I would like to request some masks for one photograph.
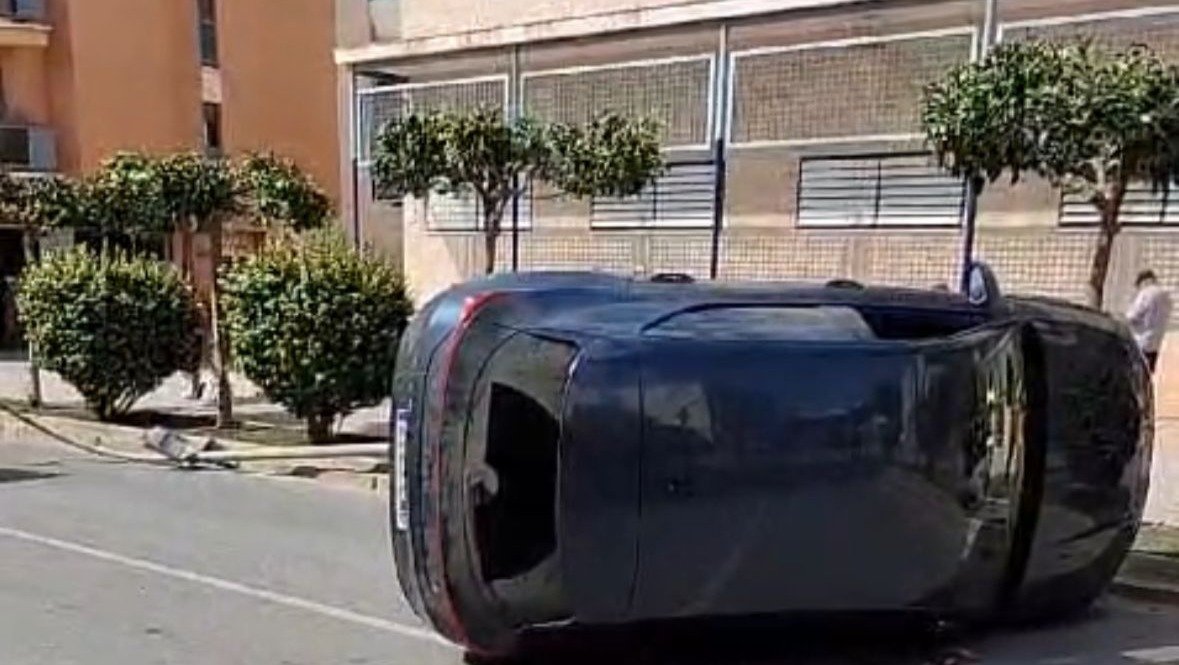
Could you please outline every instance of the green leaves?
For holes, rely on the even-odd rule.
[[[77,227],[87,225],[91,214],[89,199],[85,187],[79,182],[58,176],[27,178],[17,178],[5,173],[0,175],[0,217],[4,222],[37,232],[53,228]]]
[[[155,162],[142,154],[122,152],[105,161],[101,169],[80,184],[88,207],[87,222],[105,232],[125,232],[133,235],[165,233],[173,227],[171,213],[165,201],[162,183],[155,168]]]
[[[447,195],[475,195],[484,210],[484,230],[487,235],[488,271],[494,266],[494,238],[498,235],[505,207],[528,182],[546,181],[565,194],[577,197],[635,195],[661,173],[663,166],[658,127],[654,122],[609,114],[583,126],[543,123],[527,118],[507,122],[497,109],[484,109],[465,114],[445,113],[410,114],[388,123],[377,136],[373,173],[381,196],[396,198],[408,195],[422,198],[432,193]]]
[[[104,234],[138,235],[168,233],[181,223],[195,223],[202,228],[246,212],[263,225],[282,225],[298,230],[321,227],[332,213],[330,201],[320,188],[291,161],[271,154],[249,155],[238,164],[193,153],[181,153],[160,157],[123,151],[104,161],[100,169],[81,180],[59,176],[22,178],[0,173],[0,221],[32,229],[69,228],[96,230]]]
[[[193,364],[197,351],[194,333],[197,324],[195,305],[189,288],[172,268],[157,261],[116,253],[99,257],[80,248],[51,256],[27,268],[22,276],[18,300],[19,313],[44,368],[58,373],[81,393],[89,407],[105,420],[127,412],[139,398],[158,387],[166,377]]]
[[[297,232],[322,227],[332,212],[332,207],[326,193],[290,160],[270,153],[247,155],[237,167],[237,176],[246,195],[246,208],[255,221],[265,226],[284,224]]]
[[[559,125],[552,127],[553,166],[544,174],[557,188],[573,196],[584,198],[595,196],[623,197],[636,195],[663,171],[664,164],[660,147],[658,123],[647,120],[631,120],[618,115],[607,114],[582,127]]]
[[[209,157],[195,153],[176,153],[154,161],[153,169],[158,180],[164,206],[173,222],[180,223],[190,219],[203,227],[223,220],[243,211],[244,205],[242,194],[234,170],[229,162],[223,159]]]
[[[396,342],[412,310],[401,277],[382,260],[358,253],[335,234],[312,234],[297,244],[277,244],[234,265],[222,278],[225,318],[235,359],[240,369],[270,397],[299,417],[314,420],[346,414],[361,406],[375,404],[387,396],[396,354]]]
[[[1143,47],[1113,54],[1085,42],[1061,44],[1035,41],[1001,44],[982,61],[961,66],[926,91],[922,119],[929,143],[944,164],[960,176],[981,176],[993,181],[1006,171],[1016,178],[1031,170],[1060,186],[1080,188],[1098,200],[1108,199],[1111,185],[1140,179],[1166,188],[1179,172],[1179,71]]]

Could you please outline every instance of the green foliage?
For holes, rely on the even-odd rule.
[[[1097,198],[1107,197],[1110,184],[1140,179],[1166,188],[1179,170],[1179,71],[1142,46],[1123,52],[1108,52],[1085,42],[1061,44],[1035,41],[1001,44],[981,61],[961,66],[926,91],[922,117],[930,145],[948,167],[961,176],[983,176],[993,181],[1006,171],[1016,178],[1024,172],[1034,172],[1059,185],[1080,189]]]
[[[1039,138],[1045,130],[1044,121],[1050,109],[1044,107],[1060,74],[1059,49],[1046,42],[1014,42],[997,45],[982,61],[960,66],[949,72],[943,80],[928,87],[923,100],[922,119],[928,142],[944,165],[956,175],[964,177],[984,177],[993,182],[1007,171],[1015,181],[1026,171],[1039,171],[1038,150]]]
[[[136,235],[167,232],[173,227],[173,218],[164,197],[163,186],[154,160],[140,153],[122,152],[104,161],[101,168],[82,184],[88,202],[90,223],[102,231]]]
[[[545,178],[565,193],[580,198],[599,196],[624,197],[636,195],[663,171],[664,164],[661,152],[658,124],[645,120],[635,121],[617,115],[607,114],[582,127],[555,125],[550,131],[554,156]]]
[[[266,226],[282,224],[296,231],[303,231],[322,227],[332,212],[330,200],[320,187],[290,160],[271,154],[251,154],[244,158],[238,168],[238,176],[246,196],[248,211],[256,221]]]
[[[223,221],[243,211],[244,205],[241,188],[232,165],[224,159],[209,157],[195,153],[177,153],[154,160],[154,169],[157,175],[163,203],[170,219],[178,223],[195,223],[200,229]]]
[[[91,212],[86,188],[79,182],[59,176],[34,177],[18,178],[8,174],[0,174],[0,219],[4,224],[13,225],[37,232],[53,228],[75,228],[88,225]]]
[[[1090,305],[1101,305],[1114,237],[1120,230],[1120,211],[1129,182],[1145,181],[1157,189],[1167,189],[1179,174],[1179,70],[1143,46],[1117,53],[1101,49],[1088,42],[1049,43],[1032,41],[1000,45],[981,61],[960,66],[926,90],[921,117],[929,143],[941,162],[956,174],[980,181],[994,181],[1006,172],[1016,181],[1023,173],[1032,172],[1065,189],[1082,193],[1097,209],[1101,222],[1089,280]]]
[[[663,164],[657,124],[647,120],[636,120],[609,114],[583,126],[543,123],[528,117],[508,122],[498,110],[484,109],[469,113],[430,113],[405,115],[383,127],[378,136],[373,170],[377,187],[383,196],[395,198],[407,195],[423,198],[431,193],[475,196],[482,208],[488,272],[494,267],[494,251],[506,205],[530,182],[546,182],[562,192],[576,197],[636,195],[662,172]]]
[[[266,395],[308,422],[312,440],[323,440],[331,421],[362,406],[375,404],[387,396],[395,358],[397,340],[411,309],[401,277],[381,259],[357,253],[336,235],[314,234],[295,244],[277,244],[233,266],[222,278],[226,322],[235,360],[243,373],[263,389]]]
[[[127,412],[139,398],[158,387],[165,378],[191,363],[196,352],[194,333],[196,325],[194,303],[190,290],[176,272],[161,262],[117,253],[98,257],[80,248],[53,255],[25,269],[18,298],[19,312],[43,368],[58,373],[81,393],[87,404],[100,418],[109,419]]]

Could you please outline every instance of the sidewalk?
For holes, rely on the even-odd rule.
[[[169,378],[157,390],[141,399],[135,406],[135,410],[150,410],[191,417],[212,416],[216,413],[216,402],[211,389],[212,377],[206,373],[206,395],[201,401],[189,398],[190,386],[187,376],[178,374]],[[240,420],[273,421],[284,417],[285,413],[281,406],[268,402],[257,387],[242,377],[234,375],[230,378],[234,396],[234,416]],[[387,402],[377,406],[359,410],[343,420],[339,427],[341,433],[383,437],[387,433],[389,406]],[[20,359],[0,359],[0,399],[24,401],[28,399],[30,379],[28,363]],[[83,408],[83,400],[75,390],[57,376],[48,372],[41,372],[42,393],[45,406]]]

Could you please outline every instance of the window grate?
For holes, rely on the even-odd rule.
[[[1179,225],[1179,202],[1174,194],[1168,190],[1154,191],[1148,183],[1131,183],[1127,189],[1119,217],[1120,223],[1127,225]],[[1067,192],[1062,195],[1059,216],[1060,226],[1095,226],[1099,224],[1100,218],[1096,208],[1082,192]]]
[[[693,161],[667,164],[667,170],[639,195],[633,197],[619,198],[598,197],[591,200],[591,228],[710,228],[714,222],[716,167],[713,161]]]
[[[892,153],[894,154],[803,158],[801,162],[798,202],[798,225],[802,227],[939,227],[959,225],[965,196],[964,183],[933,163],[926,153]]]
[[[459,195],[440,195],[434,194],[429,197],[427,205],[427,230],[434,232],[474,232],[483,230],[482,207],[475,196],[469,194]],[[518,220],[520,230],[530,230],[532,226],[534,203],[533,187],[529,183],[520,194]],[[510,233],[512,226],[512,208],[510,203],[506,206],[501,226],[501,233]]]

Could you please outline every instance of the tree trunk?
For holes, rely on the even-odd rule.
[[[334,418],[335,417],[331,415],[318,414],[307,417],[307,434],[309,441],[313,444],[329,443],[333,435],[331,431]]]
[[[30,377],[29,403],[32,408],[39,408],[43,403],[43,395],[40,372],[34,343],[29,339],[27,343]],[[35,232],[26,228],[23,237],[23,245],[26,269],[34,264],[39,257],[39,244]],[[28,337],[26,328],[26,338]]]
[[[1100,310],[1104,303],[1105,288],[1112,256],[1114,241],[1120,229],[1119,214],[1126,186],[1124,182],[1114,183],[1105,196],[1094,202],[1100,214],[1100,221],[1097,241],[1090,269],[1087,298],[1089,306]]]
[[[489,205],[486,201],[483,206],[484,212],[484,219],[485,267],[485,274],[493,274],[496,269],[497,242],[500,228],[500,220],[497,214],[498,205],[493,203]]]
[[[215,373],[217,384],[217,409],[216,428],[227,429],[234,426],[233,418],[232,389],[230,384],[228,360],[229,356],[228,339],[221,326],[218,273],[222,254],[223,227],[221,220],[215,220],[208,225],[210,238],[210,260],[213,266],[209,309],[211,338]]]

